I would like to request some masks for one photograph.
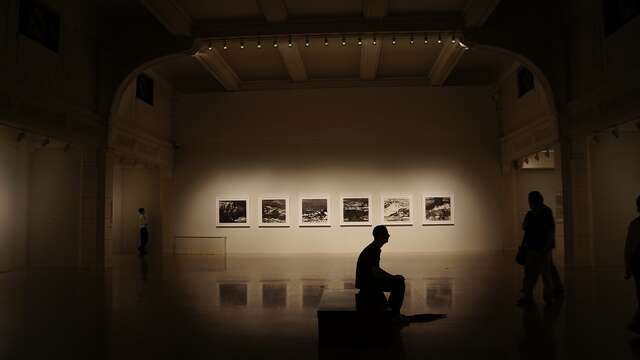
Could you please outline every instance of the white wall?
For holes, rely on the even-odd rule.
[[[621,265],[623,261],[623,251],[627,228],[630,221],[639,215],[636,210],[635,199],[640,193],[640,133],[622,132],[618,139],[610,135],[600,136],[600,142],[591,146],[592,182],[595,264],[600,266]]]
[[[417,217],[414,227],[392,227],[392,238],[384,251],[395,252],[411,252],[489,250],[500,250],[508,229],[496,214],[502,203],[498,149],[498,123],[489,90],[482,88],[372,88],[200,94],[179,97],[173,126],[180,149],[176,155],[175,192],[176,235],[228,236],[230,253],[315,253],[358,252],[370,239],[371,228],[346,228],[338,226],[338,198],[341,193],[368,193],[373,195],[374,223],[380,222],[379,193],[398,192],[414,194],[414,214],[420,215],[419,195],[425,192],[449,191],[455,193],[455,226],[422,227]],[[297,196],[306,193],[325,193],[331,195],[334,213],[331,228],[299,228],[295,217],[290,228],[258,228],[254,220],[251,228],[235,229],[215,227],[215,197],[220,194],[248,194],[253,202],[252,215],[256,220],[258,195],[269,194],[288,194],[291,198],[292,214],[297,214]]]
[[[27,237],[27,218],[29,155],[27,140],[20,143],[16,141],[17,132],[0,127],[0,271],[11,270],[25,265]]]
[[[70,151],[66,152],[61,149],[44,149],[35,150],[32,156],[30,178],[29,217],[29,261],[31,266],[57,266],[74,267],[79,265],[81,197],[82,180],[81,171],[81,154],[77,151]]]

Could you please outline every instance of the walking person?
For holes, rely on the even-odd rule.
[[[523,241],[523,245],[526,250],[526,258],[524,266],[523,293],[523,297],[516,302],[518,306],[530,305],[534,303],[533,296],[533,291],[538,278],[542,276],[543,288],[543,297],[547,306],[552,305],[553,301],[554,288],[553,279],[555,277],[560,281],[557,269],[555,276],[552,276],[552,250],[555,246],[554,231],[555,233],[555,223],[551,209],[544,204],[544,199],[540,192],[533,191],[528,194],[528,200],[530,208],[525,217],[523,223],[524,236]]]
[[[138,218],[138,222],[140,234],[139,245],[137,249],[140,256],[144,256],[147,252],[146,247],[149,240],[148,221],[144,208],[139,208],[138,211],[139,215]]]
[[[625,248],[625,279],[634,278],[636,290],[636,296],[638,303],[638,308],[628,327],[628,330],[640,334],[640,254],[639,250],[640,240],[640,216],[638,216],[629,224]],[[637,211],[640,212],[640,194],[636,199],[636,203]]]

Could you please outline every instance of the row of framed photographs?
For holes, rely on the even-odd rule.
[[[216,227],[249,227],[251,223],[251,209],[249,196],[239,195],[228,195],[216,197]],[[313,227],[332,226],[331,200],[329,195],[303,195],[298,197],[298,227]],[[413,208],[413,196],[405,194],[398,194],[388,195],[380,195],[380,205],[381,223],[385,225],[413,225],[415,220]],[[264,196],[258,198],[258,227],[290,227],[291,217],[289,196],[284,195]],[[423,194],[421,203],[422,207],[421,215],[423,225],[454,225],[454,199],[453,194]],[[339,205],[340,209],[340,226],[372,226],[372,195],[349,195],[340,197]]]

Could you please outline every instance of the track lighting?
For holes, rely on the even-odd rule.
[[[307,36],[305,36],[305,47],[309,47],[310,46],[309,37]]]
[[[437,39],[438,44],[441,44],[442,42],[441,33],[438,33],[438,41]]]
[[[257,41],[256,46],[259,50],[260,49],[262,48],[261,41],[258,37]]]
[[[395,35],[392,35],[392,45],[396,45],[396,39]]]
[[[470,49],[468,47],[468,46],[463,43],[460,41],[458,41],[458,43],[465,51]]]
[[[346,39],[343,35],[341,42],[341,45],[344,46],[348,45],[347,44]]]
[[[228,49],[228,44],[226,38],[223,43],[223,49],[226,50]]]
[[[289,36],[288,41],[288,47],[292,47],[293,46],[292,42],[292,38],[293,37]]]
[[[375,34],[373,37],[372,44],[373,45],[377,45],[377,42]]]
[[[415,41],[414,40],[414,36],[412,33],[410,36],[410,44],[413,45],[414,45]]]
[[[279,44],[277,39],[274,39],[273,42],[273,46],[274,48],[278,48]]]
[[[327,37],[325,35],[324,40],[324,46],[328,46],[329,45]]]
[[[18,134],[17,138],[17,142],[21,142],[26,136],[27,135],[23,132],[22,132]]]
[[[451,43],[454,44],[456,43],[456,37],[455,33],[452,33]]]
[[[613,128],[615,129],[612,129],[611,133],[615,138],[619,138],[620,137],[619,130],[617,128]]]
[[[208,50],[211,51],[213,50],[212,42],[210,41],[209,40],[208,46]]]
[[[362,46],[362,37],[360,36],[359,35],[358,40],[357,42],[358,46]]]
[[[424,36],[424,43],[425,45],[428,44],[429,40],[428,41],[428,36],[426,33]]]
[[[244,49],[245,48],[244,41],[245,40],[240,40],[240,49]]]

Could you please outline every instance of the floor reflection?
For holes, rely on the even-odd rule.
[[[603,358],[622,359],[640,358],[640,341],[624,329],[635,308],[633,285],[622,280],[620,269],[610,270],[573,269],[563,274],[567,288],[565,301],[543,309],[540,288],[536,292],[538,308],[522,309],[515,306],[521,283],[522,269],[513,264],[512,255],[386,255],[382,265],[388,271],[406,276],[406,300],[402,310],[406,314],[444,313],[448,317],[437,321],[414,323],[398,332],[398,337],[382,348],[366,347],[338,351],[318,348],[316,308],[325,290],[343,289],[353,283],[356,256],[196,257],[139,258],[135,256],[115,256],[113,269],[106,273],[57,269],[37,269],[0,275],[0,359],[43,359],[47,358],[120,359],[228,358],[245,359],[283,358],[386,358],[424,359],[429,358],[463,359],[471,356],[481,359],[599,359]]]
[[[453,279],[445,278],[434,278],[425,280],[425,303],[427,310],[435,312],[443,311],[447,311],[453,308],[453,300],[454,296],[453,287]]]

